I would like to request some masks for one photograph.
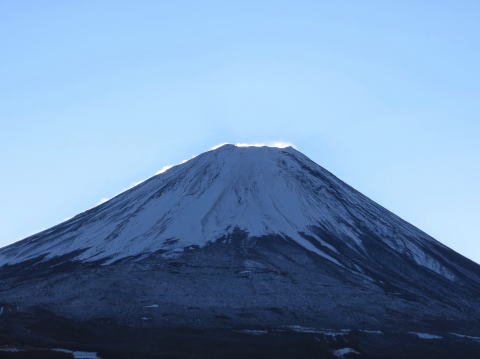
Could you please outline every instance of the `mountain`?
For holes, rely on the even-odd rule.
[[[429,353],[440,348],[451,357],[451,349],[465,357],[480,350],[480,306],[480,266],[460,255],[366,197],[291,147],[284,148],[225,145],[195,157],[145,181],[108,201],[50,229],[0,249],[0,300],[6,321],[5,343],[23,338],[62,343],[57,334],[40,334],[27,328],[36,327],[45,333],[45,322],[56,323],[58,332],[66,333],[67,322],[79,347],[96,341],[74,332],[92,333],[102,327],[121,336],[129,330],[155,332],[162,338],[180,328],[208,331],[207,339],[193,339],[182,332],[173,342],[214,342],[225,350],[224,343],[234,332],[236,343],[254,341],[258,351],[249,352],[241,345],[243,356],[269,351],[281,341],[297,339],[290,346],[304,348],[295,354],[310,357],[303,341],[332,357],[397,357],[381,346],[372,343],[384,342],[404,348],[409,358],[415,353]],[[161,350],[142,336],[156,354]],[[185,353],[174,349],[176,357],[187,357]],[[195,349],[203,354],[207,344]],[[141,340],[134,346],[145,346]],[[102,341],[112,343],[112,337]]]

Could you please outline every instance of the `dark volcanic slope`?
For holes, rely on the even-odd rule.
[[[50,229],[0,250],[0,297],[5,313],[12,318],[43,308],[61,317],[111,325],[158,328],[175,327],[277,330],[315,333],[336,338],[354,330],[379,336],[394,331],[420,340],[441,340],[426,337],[433,334],[444,339],[459,334],[480,336],[479,322],[480,266],[456,253],[359,193],[292,148],[244,147],[227,145],[198,156],[144,182],[109,201]]]

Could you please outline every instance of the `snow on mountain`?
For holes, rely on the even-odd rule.
[[[345,262],[335,245],[317,234],[316,228],[322,228],[336,234],[349,248],[362,255],[367,252],[363,242],[365,229],[377,235],[392,249],[407,256],[417,263],[449,279],[454,279],[455,275],[442,259],[431,254],[430,246],[442,246],[427,235],[367,198],[291,147],[246,146],[225,144],[160,173],[108,201],[80,214],[65,222],[0,250],[0,265],[17,263],[42,256],[44,260],[68,254],[81,261],[102,261],[105,265],[130,256],[144,257],[151,253],[161,251],[164,256],[175,256],[190,246],[202,246],[229,235],[239,228],[248,233],[251,238],[275,234],[296,242],[308,250],[340,266]],[[359,222],[365,228],[361,232],[358,227]]]
[[[164,168],[155,175],[111,199],[56,226],[0,250],[0,312],[4,338],[13,338],[11,343],[57,343],[54,347],[80,351],[82,345],[70,347],[79,340],[86,344],[84,351],[119,349],[121,356],[145,347],[146,355],[178,355],[178,348],[185,348],[187,358],[192,355],[191,343],[203,340],[205,357],[211,357],[212,348],[219,348],[218,357],[231,357],[222,350],[237,342],[231,352],[240,357],[252,357],[242,348],[265,348],[266,357],[308,353],[307,358],[324,355],[332,357],[390,357],[392,347],[407,348],[409,352],[400,351],[403,356],[423,358],[445,353],[444,357],[478,358],[480,266],[456,253],[355,190],[293,148],[279,144],[272,146],[226,145],[215,148],[177,166]]]

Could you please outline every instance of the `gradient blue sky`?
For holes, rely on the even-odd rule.
[[[113,196],[135,182],[148,177],[163,166],[180,162],[218,143],[288,141],[325,168],[381,204],[469,258],[480,263],[480,42],[480,1],[154,1],[28,1],[0,0],[0,220],[0,245],[7,245],[95,205],[101,198]]]

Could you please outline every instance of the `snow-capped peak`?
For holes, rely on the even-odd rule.
[[[104,260],[108,263],[126,257],[141,256],[160,251],[168,256],[180,252],[192,245],[201,247],[228,235],[239,228],[252,237],[274,235],[297,242],[302,247],[338,265],[344,262],[336,244],[319,235],[319,228],[341,239],[342,243],[358,253],[365,253],[365,235],[358,227],[363,226],[394,250],[407,255],[416,262],[452,279],[453,274],[424,250],[432,239],[353,189],[290,146],[274,146],[231,144],[224,144],[162,172],[108,201],[52,228],[0,250],[0,265],[19,262],[40,256],[48,258],[76,252],[75,259],[87,261]]]

